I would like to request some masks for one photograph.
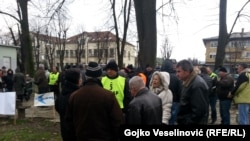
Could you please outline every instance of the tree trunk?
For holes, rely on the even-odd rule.
[[[226,21],[227,5],[227,0],[220,0],[220,6],[219,10],[220,8],[219,17],[219,35],[217,51],[216,57],[214,70],[216,70],[221,66],[223,66],[225,55],[225,49],[228,42],[227,39],[228,41],[227,25]]]
[[[137,26],[139,43],[139,51],[138,58],[139,66],[144,67],[148,64],[149,65],[154,67],[156,63],[156,55],[157,43],[156,24],[156,0],[134,0],[135,9],[136,15]]]
[[[18,5],[20,6],[21,12],[21,16],[22,18],[20,19],[21,31],[21,55],[23,68],[22,72],[30,74],[32,77],[34,74],[34,69],[33,54],[33,50],[30,36],[29,31],[28,15],[28,11],[27,7],[28,3],[29,0],[17,0]]]

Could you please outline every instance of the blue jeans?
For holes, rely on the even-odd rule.
[[[176,120],[178,111],[179,107],[178,109],[179,105],[179,102],[174,102],[172,103],[171,112],[171,117],[169,121],[169,125],[175,125]]]
[[[221,121],[221,125],[230,125],[230,112],[231,104],[232,100],[227,99],[225,100],[220,100],[220,111]]]
[[[239,112],[238,119],[238,124],[241,125],[249,125],[249,114],[250,104],[238,104],[238,114]]]
[[[212,122],[213,122],[217,120],[217,113],[216,108],[217,96],[215,95],[209,97],[209,102],[211,110],[211,116]]]

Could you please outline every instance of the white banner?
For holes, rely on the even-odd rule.
[[[35,94],[34,99],[34,106],[53,106],[55,104],[54,101],[54,93],[52,92],[47,92],[49,93],[39,94]]]
[[[16,93],[14,92],[0,92],[0,115],[15,115],[16,103]]]

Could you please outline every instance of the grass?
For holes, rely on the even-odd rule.
[[[16,121],[16,125],[13,124],[13,119],[0,118],[0,141],[61,141],[60,128],[60,124],[58,123],[52,122],[48,119],[44,118],[32,118],[34,119],[27,118],[20,120],[19,119]]]

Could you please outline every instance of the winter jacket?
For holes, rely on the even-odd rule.
[[[24,94],[25,86],[26,83],[24,74],[20,72],[16,73],[15,73],[13,77],[13,79],[14,91],[15,91],[17,95],[23,95]]]
[[[166,59],[162,65],[161,70],[161,71],[166,72],[168,72],[170,75],[170,81],[169,88],[171,91],[173,95],[173,102],[179,102],[180,100],[181,91],[182,87],[182,81],[176,76],[175,71],[173,68],[173,64],[172,61],[167,59],[167,61]]]
[[[126,119],[127,124],[132,125],[158,125],[162,124],[162,103],[160,98],[153,93],[147,88],[145,87],[139,91],[130,103],[128,109],[128,111]]]
[[[39,69],[35,74],[34,78],[34,82],[38,87],[39,91],[39,95],[40,94],[44,92],[48,92],[49,88],[48,84],[48,80],[45,74],[45,70],[43,70]],[[44,91],[41,91],[42,90]]]
[[[238,78],[235,86],[232,92],[233,96],[234,96],[233,99],[235,104],[250,104],[250,69],[246,68],[248,69],[244,69],[240,74]]]
[[[184,83],[183,81],[183,86],[180,103],[179,110],[179,112],[177,116],[177,123],[180,124],[190,125],[195,124],[200,124],[204,125],[207,124],[208,120],[209,110],[209,92],[208,87],[205,81],[198,75],[193,71],[189,77]]]
[[[162,123],[167,124],[168,124],[168,122],[171,117],[171,109],[173,100],[173,96],[171,91],[170,91],[168,87],[170,82],[170,78],[169,73],[165,72],[163,72],[155,71],[152,76],[152,78],[149,86],[151,91],[160,97],[162,101],[162,111],[163,109],[162,116]],[[161,83],[162,85],[160,87],[156,88],[153,87],[152,82],[153,84],[153,79],[155,75],[158,75],[160,77]]]
[[[94,140],[99,141],[103,140],[108,141],[116,141],[118,137],[118,130],[121,124],[125,123],[124,122],[123,114],[113,93],[110,91],[103,88],[100,80],[96,79],[87,79],[83,86],[72,94],[69,101],[69,107],[66,113],[66,127],[73,130],[75,133],[71,132],[71,137],[74,138],[75,136],[77,141],[81,141]]]
[[[230,91],[231,92],[233,90],[234,86],[234,79],[228,74],[226,75],[223,77],[222,76],[218,82],[217,80],[216,87],[216,93],[219,99],[222,100],[231,99],[233,99],[228,97]]]
[[[58,113],[59,113],[60,119],[60,125],[61,133],[63,140],[64,141],[69,141],[73,140],[70,135],[71,129],[66,128],[65,122],[65,118],[66,108],[68,107],[69,103],[69,99],[72,93],[78,89],[79,87],[78,85],[68,81],[65,81],[65,84],[60,95],[58,97],[55,102],[55,108]]]
[[[212,90],[213,80],[208,74],[200,73],[199,75],[203,78],[208,86],[210,93]]]

